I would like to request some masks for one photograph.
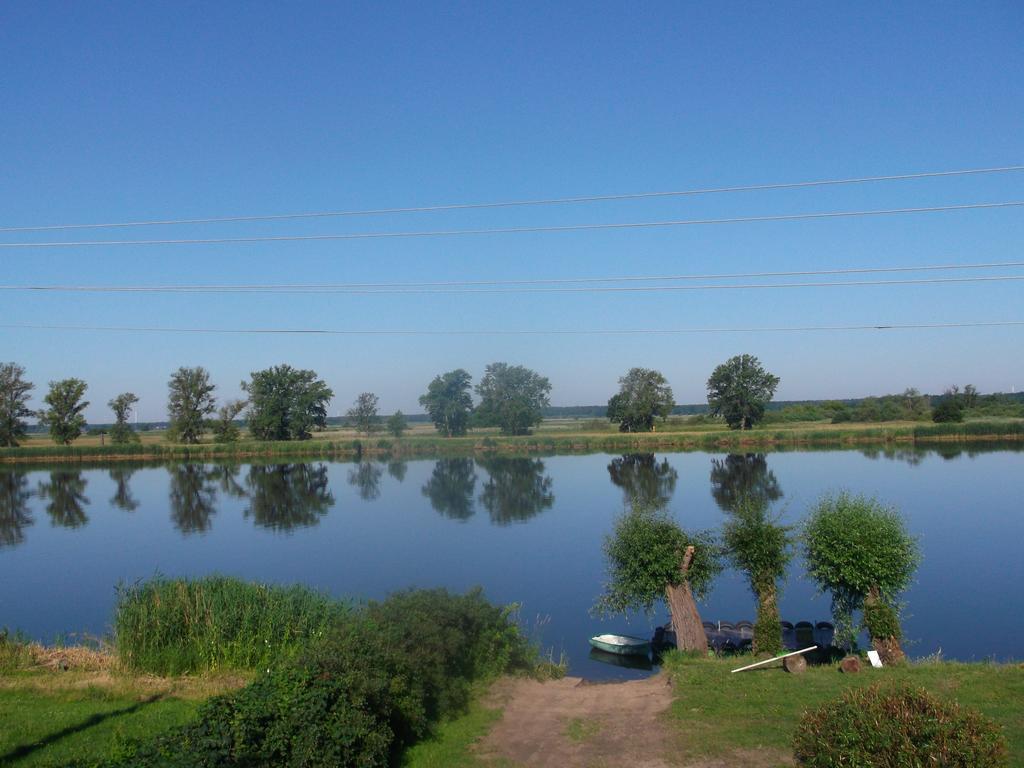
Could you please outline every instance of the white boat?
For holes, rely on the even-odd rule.
[[[594,647],[606,652],[625,655],[647,655],[650,651],[651,645],[648,639],[612,634],[603,634],[590,638],[589,642]]]

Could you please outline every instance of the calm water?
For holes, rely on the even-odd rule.
[[[540,630],[544,644],[568,655],[572,673],[600,679],[641,674],[589,660],[587,637],[600,632],[646,633],[664,617],[596,620],[588,612],[605,579],[601,543],[630,492],[667,505],[687,528],[719,528],[732,498],[743,488],[771,500],[784,519],[795,523],[822,492],[842,488],[872,494],[901,508],[925,555],[907,600],[905,627],[911,655],[942,654],[961,659],[1024,658],[1024,454],[1017,445],[970,450],[790,452],[753,456],[695,453],[433,461],[243,465],[118,466],[82,469],[69,464],[23,471],[0,467],[0,624],[48,642],[75,633],[107,633],[118,583],[160,574],[196,576],[216,572],[271,582],[302,582],[338,595],[377,598],[407,586],[443,586],[460,591],[481,584],[492,601],[522,603],[522,623]],[[705,620],[753,619],[754,603],[739,573],[725,571],[701,611]],[[797,558],[782,594],[782,614],[791,621],[828,619],[829,605],[802,576],[802,564]]]

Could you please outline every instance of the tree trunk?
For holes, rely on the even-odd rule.
[[[672,626],[675,632],[677,648],[683,651],[695,651],[706,655],[708,645],[702,623],[688,580],[688,571],[694,552],[694,546],[688,546],[680,566],[681,578],[678,586],[670,585],[666,586],[666,601],[670,610]]]
[[[779,652],[782,647],[781,638],[781,628],[777,600],[777,587],[774,583],[762,585],[757,594],[758,601],[757,619],[753,641],[752,650],[755,654],[764,651],[774,654]],[[762,633],[771,632],[773,636],[765,637],[758,633],[758,629]]]
[[[871,643],[878,652],[883,665],[897,664],[904,661],[906,657],[901,647],[899,637],[894,635],[886,636],[876,636],[868,626]],[[882,601],[877,587],[872,587],[865,599],[865,610],[877,605]]]

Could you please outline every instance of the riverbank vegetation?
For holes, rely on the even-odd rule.
[[[279,587],[245,582],[230,578],[214,576],[199,580],[157,578],[141,583],[120,588],[114,622],[118,659],[126,670],[163,675],[193,674],[217,671],[260,669],[295,657],[310,643],[325,636],[332,626],[344,620],[350,613],[349,606],[302,586]]]
[[[545,455],[674,450],[679,451],[699,450],[731,452],[804,448],[837,448],[875,445],[880,446],[989,441],[1024,441],[1024,420],[1013,418],[974,420],[946,424],[899,422],[888,424],[831,424],[827,422],[787,422],[740,432],[722,428],[721,422],[672,417],[655,432],[619,433],[604,421],[551,420],[543,423],[531,436],[504,436],[494,429],[476,429],[466,436],[443,438],[427,425],[413,423],[401,438],[358,436],[351,428],[318,432],[313,439],[302,441],[256,441],[243,434],[239,442],[217,443],[211,436],[196,444],[167,443],[163,429],[140,433],[140,442],[126,445],[108,445],[101,436],[83,437],[68,446],[53,445],[41,436],[27,438],[18,448],[0,448],[0,462],[43,460],[107,460],[201,460],[218,458],[287,457],[310,457],[366,458],[471,456],[477,454]]]
[[[93,668],[73,672],[87,682],[84,671],[104,673],[83,691],[68,691],[54,674],[71,668],[56,650],[47,669],[36,661],[43,652],[4,636],[0,648],[0,713],[8,715],[0,742],[0,756],[18,765],[131,766],[223,766],[297,764],[312,766],[388,765],[409,746],[435,733],[438,725],[466,713],[478,688],[502,674],[559,675],[562,668],[545,662],[517,626],[513,610],[490,605],[478,590],[456,596],[444,590],[407,591],[358,606],[339,603],[300,587],[274,588],[215,577],[196,581],[159,579],[122,591],[115,619],[115,654],[73,651],[92,659]],[[207,701],[196,704],[180,693],[181,671],[195,672],[187,681],[211,680]],[[62,712],[58,718],[45,717],[47,707]],[[121,721],[119,726],[99,728],[108,721]]]
[[[1010,755],[1018,761],[1024,754],[1024,664],[958,663],[933,659],[877,669],[866,668],[858,674],[840,674],[836,665],[810,666],[803,675],[786,674],[778,667],[735,674],[730,671],[742,664],[734,658],[697,659],[673,652],[664,658],[664,671],[670,676],[676,692],[671,717],[687,760],[716,758],[742,764],[756,752],[759,757],[758,765],[788,764],[793,752],[794,735],[804,714],[834,701],[847,691],[864,689],[879,682],[889,685],[904,684],[930,692],[941,700],[974,709],[997,723],[1008,742]]]

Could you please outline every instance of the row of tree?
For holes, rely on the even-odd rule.
[[[258,440],[303,440],[326,426],[327,406],[335,394],[314,371],[279,365],[252,373],[241,385],[247,399],[225,401],[218,409],[214,384],[204,367],[180,368],[168,380],[168,440],[196,444],[210,427],[217,442],[231,442],[240,438],[238,420],[243,414],[251,436]],[[480,382],[473,386],[471,374],[460,368],[434,377],[419,401],[440,433],[447,437],[464,435],[471,426],[498,427],[505,435],[525,435],[541,422],[544,408],[550,406],[551,381],[526,367],[499,362],[488,365]],[[16,446],[26,433],[26,418],[36,416],[55,442],[66,445],[78,438],[86,427],[87,383],[76,378],[50,382],[42,410],[34,411],[27,406],[34,385],[24,379],[24,368],[14,363],[0,364],[0,446]],[[762,418],[779,382],[750,355],[739,355],[717,367],[707,382],[708,400],[714,414],[736,429],[748,429]],[[657,419],[665,420],[675,405],[671,388],[660,371],[635,367],[619,380],[619,392],[608,401],[608,418],[626,432],[653,430]],[[109,436],[115,445],[139,440],[129,421],[139,397],[127,391],[107,402],[116,417]],[[349,423],[366,435],[382,427],[376,394],[361,393],[347,414]],[[385,423],[389,432],[400,437],[408,425],[400,410]],[[480,400],[474,405],[473,391]]]
[[[897,599],[909,584],[920,558],[917,542],[909,535],[898,512],[871,498],[844,493],[823,497],[812,507],[800,530],[782,524],[770,511],[771,483],[753,491],[735,474],[726,495],[718,500],[730,514],[718,538],[708,531],[686,532],[653,496],[636,496],[604,542],[610,577],[604,593],[597,601],[596,611],[606,614],[642,610],[650,612],[658,601],[667,605],[680,649],[705,652],[707,644],[696,601],[705,598],[725,559],[745,574],[758,606],[754,633],[754,652],[778,653],[782,647],[778,602],[782,580],[799,544],[810,576],[831,598],[838,643],[848,648],[854,645],[861,628],[866,629],[873,645],[888,664],[903,659]],[[858,624],[853,620],[858,611],[862,618]]]

